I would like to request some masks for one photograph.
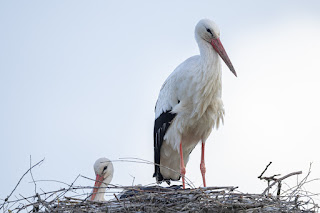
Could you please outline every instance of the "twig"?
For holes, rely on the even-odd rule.
[[[281,187],[282,186],[281,181],[278,182],[277,193],[277,199],[280,199]]]
[[[264,170],[258,177],[260,180],[262,176],[264,173],[265,173],[268,168],[272,163],[273,162],[269,162],[269,163]]]
[[[117,201],[120,203],[120,201],[116,195],[114,194],[113,194]]]
[[[156,165],[162,168],[164,168],[171,171],[181,175],[180,172],[181,171],[172,170],[174,169],[158,164],[157,164],[153,162],[139,158],[129,157],[127,158],[119,158],[119,160],[112,160],[112,162],[122,162],[139,163],[152,165]],[[185,176],[185,180],[187,185],[192,188],[196,188],[195,186],[190,179]]]
[[[31,164],[32,166],[31,161],[32,163],[31,154],[30,157],[30,173],[35,187],[34,191],[35,189],[35,194],[37,194],[37,186],[35,180],[34,182],[34,178],[32,173]]]
[[[63,193],[62,193],[60,197],[61,197],[67,193],[72,187],[76,181],[80,176],[80,173],[71,184],[67,190]]]
[[[291,194],[294,194],[300,187],[301,189],[301,186],[305,184],[308,178],[311,173],[311,171],[312,163],[310,163],[308,172],[306,176],[302,179],[298,185],[297,185],[295,190],[293,190]]]
[[[0,210],[2,209],[5,204],[9,199],[20,183],[21,181],[28,172],[32,170],[31,169],[43,162],[45,158],[43,159],[28,169],[22,176],[12,191],[6,198],[5,201],[0,208]]]
[[[119,203],[123,204],[123,206],[126,212],[128,212],[128,210],[126,208],[124,200],[123,203],[121,202],[115,194],[113,194],[115,198],[116,198]]]
[[[302,171],[297,171],[299,172],[294,172],[286,175],[276,180],[266,188],[262,194],[262,195],[266,195],[264,194],[277,183],[291,176],[296,175],[302,174]]]
[[[54,182],[64,184],[70,187],[70,184],[68,184],[62,181],[52,180],[36,180],[31,182]]]
[[[132,183],[132,187],[134,185],[135,177],[133,175],[129,174],[133,179]]]

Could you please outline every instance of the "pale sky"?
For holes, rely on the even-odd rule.
[[[240,192],[261,193],[267,185],[256,178],[269,162],[273,162],[266,175],[285,174],[302,170],[301,180],[308,172],[309,163],[313,162],[311,178],[320,178],[319,134],[320,106],[320,67],[319,63],[320,37],[320,1],[193,1],[194,3],[183,1],[82,1],[78,0],[60,1],[13,1],[5,0],[0,2],[0,141],[1,145],[0,166],[1,171],[0,198],[4,199],[12,190],[22,175],[30,166],[29,157],[35,163],[45,158],[44,164],[33,169],[33,175],[36,180],[57,180],[70,183],[80,174],[94,178],[93,164],[98,157],[106,157],[112,160],[131,157],[153,161],[153,134],[154,108],[161,85],[174,68],[187,58],[199,53],[194,37],[194,27],[201,18],[209,18],[216,22],[221,31],[221,40],[238,74],[238,79],[223,64],[223,99],[226,113],[225,124],[211,134],[206,147],[207,186],[239,186]],[[112,184],[131,185],[134,177],[134,183],[144,185],[154,183],[152,165],[114,161],[115,172]],[[186,175],[197,187],[202,185],[200,170],[200,150],[198,146],[191,155]],[[31,176],[27,175],[16,191],[15,195],[21,194],[25,196],[34,194],[34,186],[31,182]],[[45,191],[60,188],[55,182],[38,183],[38,187]],[[320,193],[320,181],[311,183],[307,189],[315,193]],[[80,178],[77,183],[81,185],[93,185],[92,181]],[[289,183],[296,184],[294,176]]]

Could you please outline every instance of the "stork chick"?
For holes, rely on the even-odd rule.
[[[114,170],[112,162],[108,159],[104,157],[103,158],[99,158],[94,164],[94,171],[96,175],[96,178],[94,186],[90,200],[95,201],[105,201],[104,196],[106,189],[106,188],[111,181],[113,177]]]

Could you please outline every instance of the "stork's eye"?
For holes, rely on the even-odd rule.
[[[210,29],[207,29],[207,33],[208,32],[212,35],[213,35]]]
[[[109,166],[105,166],[103,169],[104,172],[108,167]]]

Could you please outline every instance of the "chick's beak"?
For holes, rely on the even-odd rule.
[[[97,193],[99,188],[101,185],[104,179],[104,177],[98,174],[97,173],[96,178],[93,191],[92,193],[91,200],[93,201],[96,196]]]

